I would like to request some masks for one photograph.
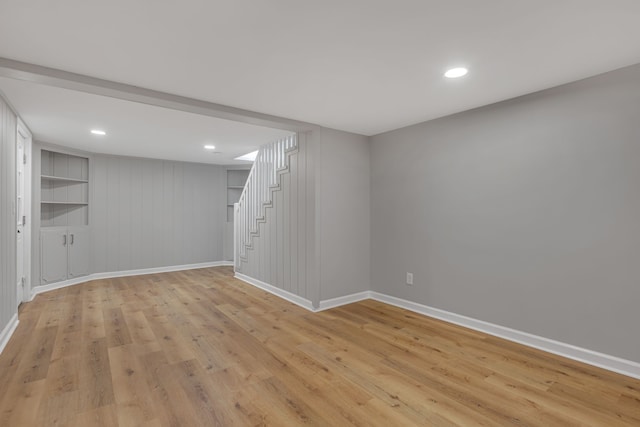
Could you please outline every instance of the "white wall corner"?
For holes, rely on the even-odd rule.
[[[18,313],[15,313],[0,334],[0,354],[1,354],[15,331],[19,323],[18,317]]]
[[[421,314],[488,334],[574,360],[635,378],[640,379],[640,363],[605,354],[546,338],[457,314],[373,291],[371,293],[372,299]]]

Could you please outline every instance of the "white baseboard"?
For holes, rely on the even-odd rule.
[[[531,334],[506,327],[475,319],[399,298],[376,292],[370,292],[371,299],[409,310],[421,314],[492,335],[581,362],[635,378],[640,379],[640,363],[624,359]]]
[[[320,301],[318,309],[313,311],[321,311],[345,305],[372,298],[370,290],[361,292],[344,296]]]
[[[310,311],[317,312],[364,300],[371,299],[411,311],[505,339],[584,363],[635,378],[640,379],[640,363],[628,360],[565,343],[483,321],[410,301],[373,291],[366,291],[326,300],[320,301],[318,309],[314,309],[310,301],[288,292],[240,273],[234,275],[241,280],[281,297]]]
[[[236,272],[235,275],[236,278],[261,289],[271,293],[310,311],[315,311],[311,301],[292,293],[243,274]]]
[[[372,299],[431,317],[472,329],[581,362],[635,378],[640,379],[640,363],[628,360],[583,348],[472,318],[414,302],[373,291],[367,291],[321,301],[318,308],[314,308],[311,301],[287,291],[240,273],[235,273],[236,278],[271,293],[310,311],[317,312],[368,299]],[[215,262],[104,273],[98,273],[67,281],[36,287],[32,291],[32,298],[37,294],[60,288],[98,279],[122,277],[221,266],[232,266],[233,262],[222,261]],[[0,353],[18,324],[17,313],[0,335]]]
[[[171,266],[121,271],[96,273],[72,279],[40,286],[33,287],[30,300],[32,300],[36,295],[53,290],[62,288],[94,280],[132,276],[170,272],[221,266],[233,266],[233,262],[227,261],[216,261],[211,262]]]
[[[0,334],[0,354],[2,352],[19,324],[18,313],[15,313]]]

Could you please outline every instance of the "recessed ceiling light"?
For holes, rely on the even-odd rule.
[[[458,78],[464,76],[468,73],[468,69],[463,67],[455,67],[457,68],[452,68],[446,71],[444,75],[445,77],[450,78]]]
[[[92,131],[91,129],[91,133],[95,135],[98,135],[102,136],[106,135],[106,132],[102,130],[93,129]]]
[[[251,152],[241,156],[235,158],[234,160],[238,160],[251,161],[251,162],[255,161],[256,158],[258,154],[258,150]]]
[[[213,145],[204,145],[204,148],[208,150],[214,150],[216,147]]]

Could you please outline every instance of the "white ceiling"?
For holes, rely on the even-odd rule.
[[[255,150],[261,145],[287,135],[291,132],[252,125],[106,97],[0,77],[0,89],[6,96],[33,133],[35,139],[87,151],[111,154],[215,164],[247,164],[251,162],[233,160],[234,158]],[[93,128],[107,131],[107,136],[96,136],[89,133]],[[216,149],[212,151],[203,149],[205,144],[215,145]]]
[[[0,56],[174,94],[370,135],[528,93],[640,62],[640,0],[341,0],[306,1],[294,0],[185,0],[178,2],[150,0],[114,0],[101,2],[81,0],[2,0],[0,18]],[[471,70],[466,78],[453,81],[441,78],[447,67],[465,65]]]

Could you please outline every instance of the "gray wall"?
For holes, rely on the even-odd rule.
[[[368,290],[370,285],[370,228],[369,147],[368,138],[359,135],[323,128],[301,136],[299,152],[290,158],[290,173],[281,176],[281,190],[274,193],[273,207],[266,210],[265,223],[260,225],[260,234],[254,240],[254,247],[249,253],[247,261],[241,264],[239,272],[293,293],[309,300],[317,306],[320,301]]]
[[[317,290],[317,276],[315,252],[315,169],[313,165],[314,154],[309,134],[298,134],[298,151],[289,157],[289,172],[280,175],[280,189],[272,193],[273,198],[272,207],[265,209],[265,222],[259,225],[259,234],[253,238],[253,248],[248,251],[247,260],[239,265],[239,272],[312,301],[316,301],[319,294]]]
[[[320,234],[320,301],[364,291],[370,289],[370,184],[369,175],[370,152],[368,137],[324,128],[322,134],[320,177],[320,188],[319,219],[321,223]]]
[[[17,117],[0,95],[0,333],[6,327],[17,310],[16,265],[16,220],[14,211],[16,194],[15,184],[16,136]]]
[[[535,94],[373,137],[371,154],[372,218],[372,289],[464,315],[640,362],[640,341],[635,327],[640,324],[640,195],[640,66],[634,66]],[[404,285],[407,270],[415,275],[414,286]]]
[[[106,272],[217,261],[222,260],[222,236],[226,201],[224,168],[212,165],[101,155],[94,155],[92,179],[92,255],[94,272]]]
[[[222,260],[223,233],[226,211],[226,193],[225,170],[222,166],[85,153],[37,142],[34,146],[34,183],[39,183],[40,148],[90,157],[90,197],[91,273],[111,272],[209,262]],[[36,287],[40,282],[39,227],[34,227],[32,275]],[[40,186],[34,185],[34,206],[39,206]],[[40,216],[39,209],[34,209],[34,224],[39,224]]]

